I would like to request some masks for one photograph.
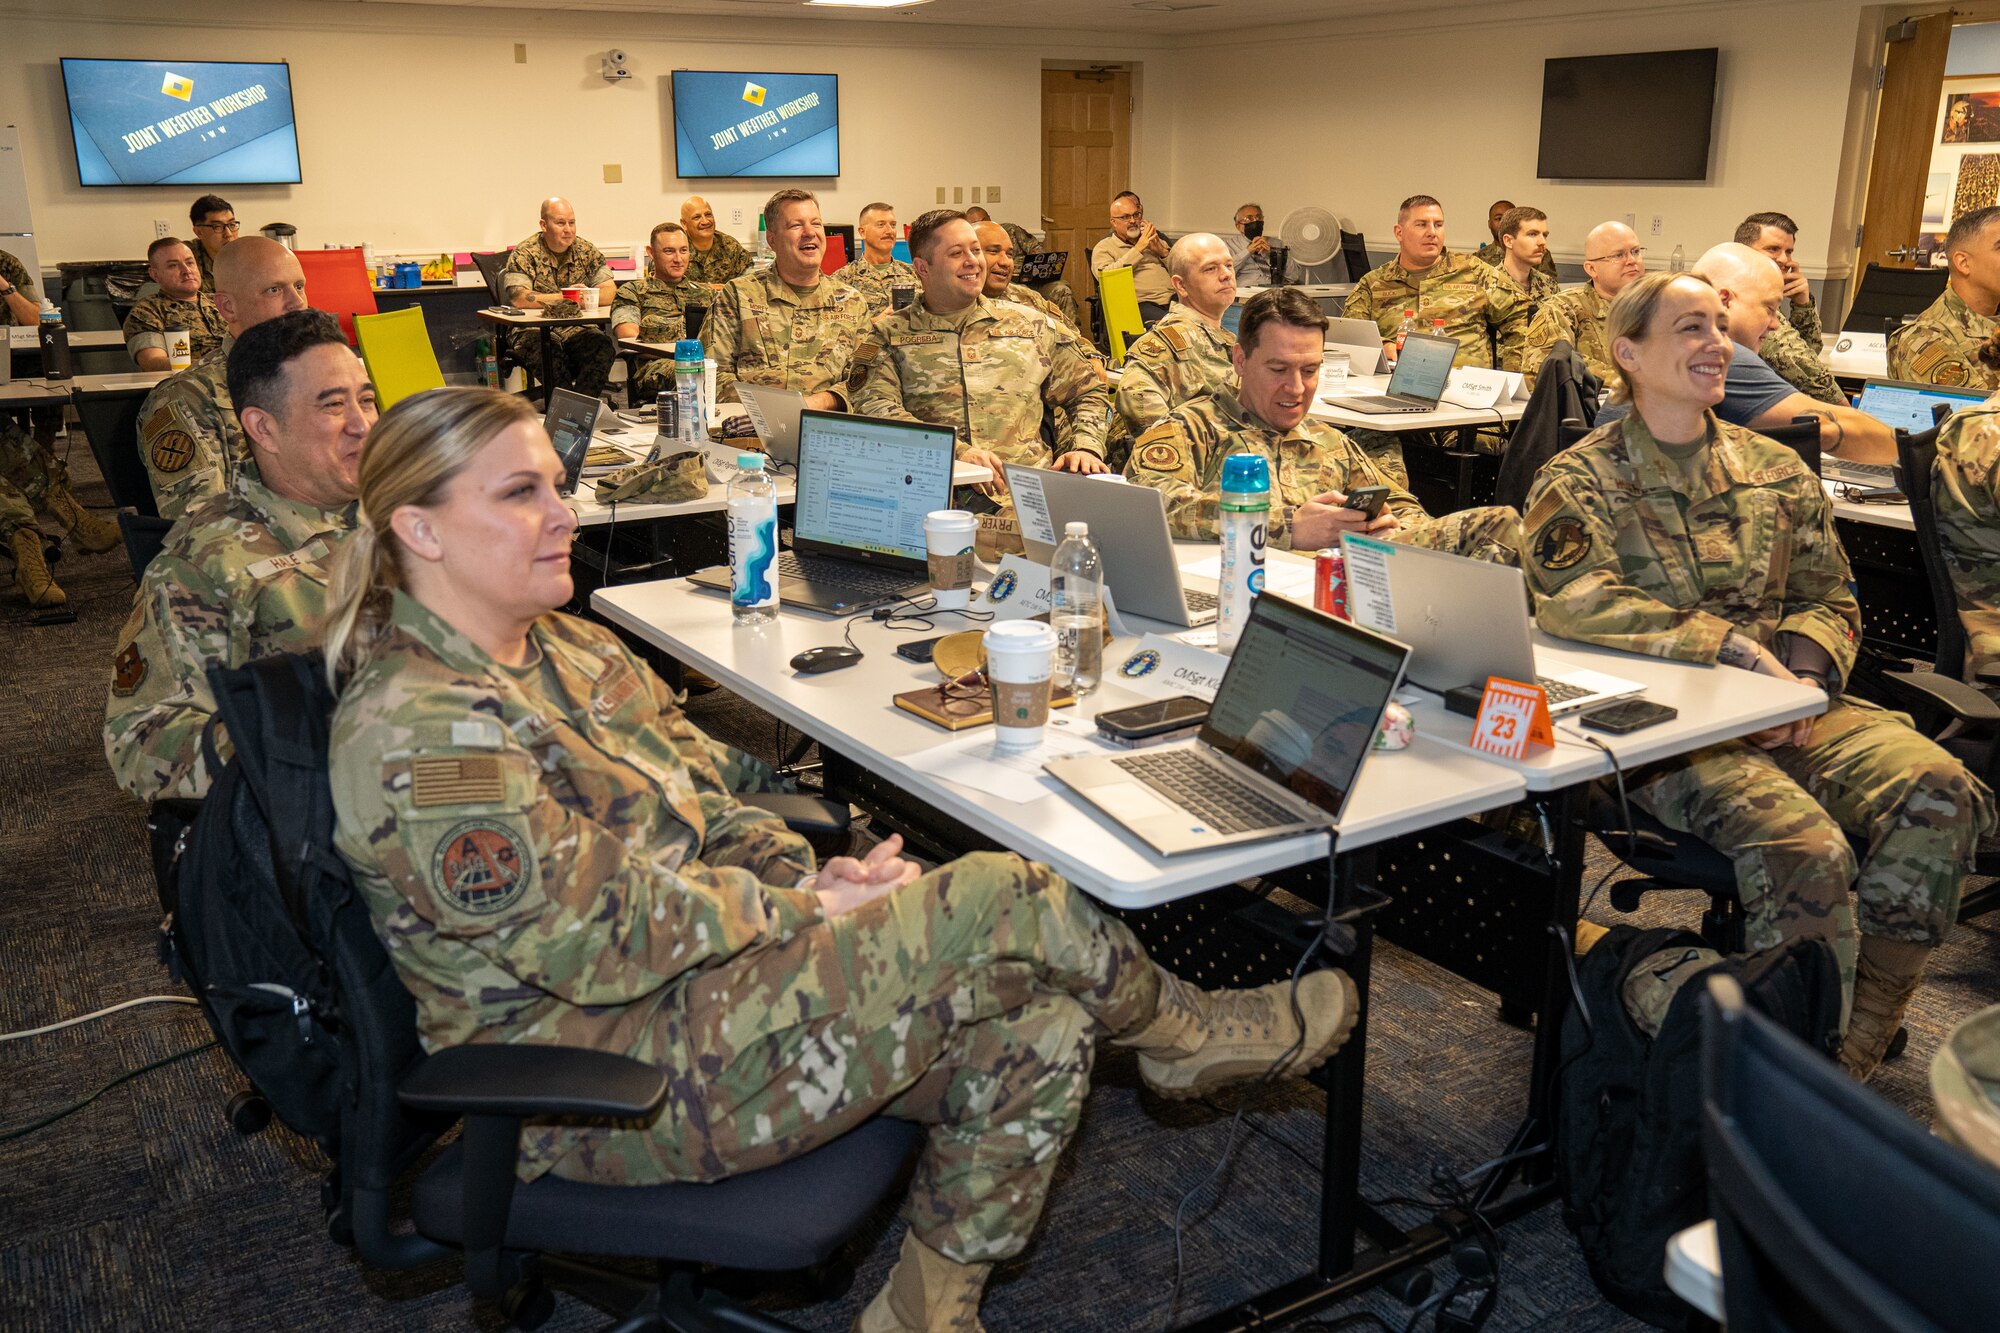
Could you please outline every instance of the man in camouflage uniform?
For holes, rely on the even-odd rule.
[[[863,370],[854,410],[865,415],[921,421],[954,428],[959,460],[993,469],[996,481],[961,495],[960,505],[994,516],[982,526],[1001,547],[1012,545],[1015,531],[1011,501],[997,502],[1005,490],[1003,464],[1011,463],[1088,473],[1103,472],[1110,404],[1102,369],[1042,314],[1016,304],[991,302],[982,294],[986,267],[974,225],[953,209],[924,214],[912,228],[911,247],[923,293],[920,302],[882,316],[870,329],[856,357]],[[1045,410],[1062,409],[1054,451],[1040,436]]]
[[[704,285],[713,292],[749,271],[752,262],[747,251],[733,236],[718,230],[713,209],[707,200],[691,196],[680,207],[681,223],[690,240],[692,251],[687,275],[690,280]]]
[[[835,272],[833,276],[855,287],[866,299],[870,320],[891,307],[893,288],[905,286],[913,297],[917,282],[913,266],[893,256],[893,250],[900,233],[893,206],[883,201],[867,204],[861,211],[856,231],[864,251]]]
[[[1889,334],[1888,371],[1894,379],[1989,390],[2000,388],[2000,368],[1983,361],[1977,353],[2000,326],[1995,317],[2000,310],[2000,207],[1989,207],[1961,214],[1949,229],[1945,245],[1950,265],[1946,289],[1920,316]]]
[[[690,259],[690,244],[684,229],[675,223],[662,223],[654,228],[650,238],[651,275],[619,285],[609,314],[614,338],[669,345],[687,336],[686,309],[691,306],[706,307],[710,298],[707,290],[686,277]],[[663,356],[644,361],[631,385],[635,403],[647,400],[671,385],[671,359]]]
[[[975,205],[965,210],[965,217],[977,227],[990,222],[999,227],[1009,239],[1011,252],[1017,262],[1024,256],[1043,252],[1042,242],[1025,228],[1016,223],[995,221],[984,207]],[[1059,278],[1030,288],[1059,311],[1073,328],[1082,330],[1083,322],[1073,290],[1067,282]]]
[[[201,290],[212,293],[216,290],[214,275],[216,263],[224,249],[238,240],[241,226],[230,202],[213,193],[198,197],[190,207],[190,223],[197,242],[194,248],[194,254],[201,276]]]
[[[721,403],[738,402],[737,381],[799,391],[810,410],[847,410],[849,370],[869,317],[865,297],[848,283],[825,277],[820,267],[826,236],[815,196],[803,190],[785,189],[774,194],[764,208],[766,233],[775,258],[771,269],[745,274],[723,287],[704,326],[705,343],[717,366],[717,397]]]
[[[1770,257],[1780,268],[1787,305],[1785,320],[1775,325],[1758,348],[1759,355],[1779,375],[1809,397],[1828,404],[1846,405],[1849,401],[1822,359],[1823,335],[1819,316],[1808,282],[1795,258],[1797,224],[1784,213],[1769,212],[1750,215],[1736,230],[1734,240]]]
[[[1663,445],[1650,434],[1639,408],[1544,465],[1529,495],[1522,550],[1543,630],[1563,638],[1688,662],[1717,663],[1817,685],[1830,696],[1826,713],[1652,765],[1631,777],[1630,800],[1675,829],[1694,834],[1734,861],[1751,950],[1805,935],[1833,946],[1852,1018],[1841,1060],[1860,1078],[1872,1071],[1897,1028],[1930,951],[1951,926],[1976,843],[1994,823],[1993,795],[1956,760],[1910,728],[1906,719],[1840,693],[1855,659],[1861,619],[1825,492],[1794,452],[1704,412],[1705,434],[1689,445]],[[1661,962],[1662,984],[1645,986],[1653,1008],[1697,967],[1677,956]],[[1859,861],[1844,829],[1862,839]],[[1850,889],[1860,905],[1859,946]]]
[[[1266,539],[1272,546],[1309,552],[1337,545],[1342,532],[1364,533],[1504,564],[1517,564],[1520,517],[1511,507],[1474,508],[1433,520],[1407,491],[1385,476],[1340,430],[1310,418],[1328,321],[1316,303],[1295,288],[1270,288],[1245,303],[1239,343],[1232,349],[1233,382],[1181,406],[1138,437],[1125,471],[1128,479],[1162,491],[1173,536],[1183,540],[1215,540],[1219,534],[1219,480],[1225,456],[1254,451],[1268,460],[1274,489]],[[1372,522],[1344,505],[1349,493],[1363,486],[1392,486],[1384,511]]]
[[[1103,355],[1093,345],[1083,341],[1080,331],[1066,313],[1052,301],[1032,288],[1014,282],[1016,263],[1013,237],[1000,224],[988,221],[975,224],[975,233],[987,268],[981,292],[990,301],[1010,301],[1029,306],[1054,322],[1060,330],[1082,342],[1085,354],[1094,357]]]
[[[599,248],[578,235],[574,210],[567,199],[552,197],[541,202],[539,231],[516,245],[501,273],[502,293],[513,308],[532,310],[562,301],[562,288],[569,286],[596,286],[603,304],[609,306],[616,296],[610,270]],[[510,331],[506,336],[510,352],[522,363],[540,367],[543,337],[554,343],[557,383],[546,388],[563,387],[593,398],[603,394],[616,353],[615,343],[604,328],[588,325],[569,325],[551,329]]]
[[[1973,684],[2000,698],[2000,411],[1984,408],[1953,414],[1940,431],[1933,477],[1932,499],[1946,562],[1968,643],[1967,673]]]
[[[1505,215],[1516,207],[1511,201],[1499,200],[1490,205],[1487,222],[1492,240],[1474,250],[1474,257],[1496,268],[1503,266],[1507,257],[1507,251],[1503,240]],[[1559,281],[1559,270],[1551,251],[1545,248],[1533,267],[1552,281]]]
[[[138,301],[122,325],[127,348],[142,371],[167,371],[171,365],[166,334],[179,329],[189,334],[190,362],[203,358],[220,345],[228,331],[209,291],[204,291],[192,247],[175,237],[154,240],[148,251],[148,274],[161,290]]]
[[[1192,233],[1177,240],[1169,251],[1168,268],[1177,299],[1166,315],[1128,348],[1115,398],[1120,433],[1133,440],[1188,400],[1231,387],[1233,376],[1231,359],[1237,339],[1222,327],[1222,318],[1237,297],[1234,264],[1222,239],[1209,233]]]
[[[1549,272],[1549,229],[1547,215],[1537,208],[1513,207],[1501,217],[1497,239],[1503,250],[1500,261],[1491,265],[1509,278],[1527,302],[1530,315],[1547,299],[1561,290],[1555,275]],[[1484,250],[1477,257],[1485,260]]]
[[[1543,301],[1529,325],[1522,357],[1522,372],[1531,387],[1555,343],[1564,340],[1573,346],[1594,375],[1607,386],[1615,383],[1615,373],[1605,333],[1605,321],[1612,302],[1622,289],[1644,273],[1643,250],[1635,233],[1621,222],[1607,221],[1592,229],[1586,237],[1584,268],[1589,281],[1583,287],[1559,292]]]
[[[139,446],[161,518],[178,519],[209,497],[227,492],[237,471],[257,467],[227,390],[227,355],[234,338],[274,316],[306,308],[304,276],[293,252],[266,237],[251,237],[230,244],[218,262],[215,302],[230,334],[222,343],[188,369],[164,379],[147,395],[139,415]]]

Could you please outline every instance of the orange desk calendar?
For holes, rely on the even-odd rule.
[[[1486,684],[1471,739],[1474,748],[1506,759],[1517,760],[1523,757],[1529,744],[1554,747],[1554,734],[1545,691],[1542,687],[1492,676]]]

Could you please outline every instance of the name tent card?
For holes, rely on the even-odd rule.
[[[1105,679],[1150,698],[1161,698],[1186,694],[1212,701],[1230,661],[1228,657],[1164,636],[1150,633],[1142,637],[1135,648],[1121,657],[1107,653]]]
[[[1555,741],[1545,690],[1538,686],[1491,676],[1487,682],[1471,738],[1473,748],[1510,760],[1522,759],[1530,743],[1552,748]]]

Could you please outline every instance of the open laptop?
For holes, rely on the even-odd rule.
[[[1016,270],[1014,281],[1026,287],[1054,281],[1062,278],[1069,255],[1067,251],[1034,252],[1016,258]]]
[[[1358,621],[1377,631],[1391,633],[1410,647],[1408,677],[1412,683],[1440,694],[1468,685],[1483,686],[1490,676],[1544,686],[1552,715],[1561,715],[1644,693],[1644,684],[1602,672],[1540,663],[1531,638],[1528,589],[1521,570],[1409,545],[1344,535],[1341,542],[1351,570],[1376,558],[1386,558],[1388,566],[1388,613],[1371,612],[1372,603],[1349,596],[1349,604]]]
[[[1953,412],[1986,404],[1990,391],[1884,379],[1865,380],[1857,405],[1858,409],[1892,428],[1918,434],[1933,427],[1933,407],[1941,405]],[[1881,464],[1856,463],[1823,453],[1821,472],[1824,478],[1862,487],[1893,487],[1896,483],[1892,466]]]
[[[1214,622],[1218,613],[1215,587],[1185,584],[1176,558],[1162,493],[1155,488],[1053,470],[1007,465],[1004,469],[1011,492],[1017,497],[1039,481],[1054,532],[1060,534],[1070,521],[1085,521],[1100,552],[1104,579],[1120,611],[1190,627]],[[1026,558],[1038,564],[1049,565],[1056,547],[1031,538],[1024,523],[1022,535]]]
[[[1412,333],[1406,336],[1385,394],[1329,397],[1325,401],[1344,410],[1366,414],[1411,414],[1436,410],[1443,395],[1460,343],[1455,339]]]
[[[1379,327],[1373,320],[1341,318],[1330,318],[1324,340],[1325,350],[1340,350],[1349,353],[1351,374],[1379,374],[1386,357]]]
[[[595,430],[597,419],[604,406],[600,399],[556,387],[551,393],[544,421],[544,428],[564,465],[565,475],[558,492],[565,497],[572,495],[578,482]]]
[[[801,412],[793,544],[777,561],[780,603],[837,615],[867,610],[919,594],[929,585],[924,518],[930,511],[949,508],[955,436],[950,427],[808,410]],[[727,565],[694,573],[690,583],[727,592],[732,581]]]
[[[758,438],[765,452],[776,461],[796,466],[799,457],[798,434],[800,416],[804,409],[804,394],[794,390],[748,384],[738,380],[737,392],[758,430]]]
[[[1197,740],[1117,755],[1084,755],[1048,760],[1045,769],[1158,852],[1169,855],[1288,835],[1335,824],[1345,807],[1409,656],[1405,646],[1268,592],[1257,598]]]

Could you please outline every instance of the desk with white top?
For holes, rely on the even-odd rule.
[[[552,332],[558,328],[608,325],[610,312],[608,308],[581,312],[573,316],[551,317],[539,311],[487,305],[477,310],[477,318],[502,330],[522,330],[539,331],[542,363],[542,385],[551,387],[557,383],[554,367],[555,350]]]
[[[1466,436],[1480,428],[1518,421],[1526,405],[1525,400],[1513,400],[1488,408],[1466,408],[1442,400],[1434,410],[1413,413],[1371,414],[1342,409],[1341,398],[1378,395],[1386,391],[1389,375],[1350,375],[1340,393],[1317,395],[1309,411],[1313,417],[1345,429],[1363,428],[1395,433],[1432,430],[1457,430]]]
[[[68,340],[71,347],[86,349],[119,348],[125,345],[124,335],[120,330],[68,330]],[[8,326],[8,343],[12,351],[39,351],[39,329],[32,325]]]

